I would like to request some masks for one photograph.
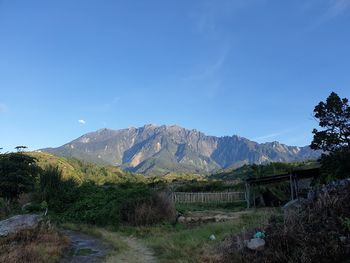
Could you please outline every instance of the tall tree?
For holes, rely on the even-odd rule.
[[[311,144],[311,148],[317,150],[322,150],[326,152],[334,152],[340,150],[349,150],[350,144],[350,109],[347,98],[342,99],[333,91],[326,100],[326,102],[321,101],[314,109],[314,116],[319,122],[319,126],[323,129],[321,130],[314,129],[312,133],[314,134],[313,140]]]
[[[17,151],[18,152],[22,152],[29,147],[21,145],[20,146],[16,146],[15,148]]]
[[[12,200],[17,198],[21,194],[33,190],[35,183],[36,178],[40,170],[40,169],[36,164],[36,159],[28,155],[20,153],[7,153],[5,154],[0,154],[0,197],[4,198],[8,203]]]
[[[325,102],[321,102],[314,108],[314,116],[319,122],[321,130],[313,129],[313,140],[310,147],[315,150],[321,150],[324,152],[321,157],[320,160],[323,172],[323,181],[327,181],[331,179],[349,177],[350,175],[350,109],[347,98],[341,98],[333,91],[326,100]]]

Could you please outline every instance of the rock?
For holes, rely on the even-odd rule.
[[[186,222],[186,218],[184,216],[180,216],[179,218],[178,216],[178,222],[181,223],[185,223]]]
[[[16,233],[22,230],[28,229],[32,229],[37,227],[39,223],[43,220],[42,216],[34,214],[26,214],[22,215],[17,215],[12,217],[5,220],[0,221],[0,237],[2,236],[6,236],[10,234]]]
[[[264,249],[265,244],[265,240],[260,238],[253,238],[255,239],[250,239],[247,243],[247,245],[248,249],[256,251],[260,251]]]
[[[214,234],[213,234],[211,235],[210,235],[209,239],[213,241],[217,239],[216,238]]]
[[[186,223],[191,223],[193,221],[192,218],[193,217],[186,217],[185,220]]]

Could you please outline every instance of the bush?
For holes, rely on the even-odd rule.
[[[65,212],[60,214],[61,219],[67,221],[80,222],[84,223],[102,225],[115,225],[124,224],[139,225],[150,224],[166,220],[171,220],[174,216],[176,211],[170,199],[164,194],[156,193],[146,185],[142,184],[126,184],[119,186],[98,186],[92,183],[85,183],[78,188],[76,201],[70,205]]]
[[[36,159],[21,153],[8,153],[4,154],[0,154],[0,197],[4,199],[9,206],[10,202],[18,198],[20,194],[29,192],[33,190],[35,185],[37,175],[40,171],[40,168],[36,164]]]
[[[174,221],[176,217],[176,212],[175,205],[167,193],[162,192],[160,193],[154,193],[146,199],[137,201],[133,199],[130,203],[130,206],[125,206],[123,210],[122,216],[124,217],[124,220],[130,224],[137,225],[142,225],[153,224],[158,222],[167,221]]]
[[[122,223],[134,225],[139,225],[150,224],[165,220],[170,220],[175,217],[175,210],[174,205],[165,193],[157,193],[145,184],[138,184],[128,183],[117,185],[103,186],[99,186],[92,182],[86,182],[79,186],[72,180],[63,180],[61,171],[57,167],[49,166],[40,174],[39,189],[39,199],[47,202],[50,213],[55,218],[61,221],[70,221],[78,223],[94,224],[99,225],[118,225]],[[39,209],[39,207],[33,207],[33,209]]]
[[[321,183],[326,183],[333,180],[346,178],[350,176],[350,151],[335,151],[337,152],[330,153],[326,155],[327,154],[322,154],[321,159],[320,157],[321,167],[322,176],[321,179]]]
[[[231,260],[240,258],[240,262],[266,262],[279,263],[286,262],[290,263],[298,262],[302,263],[311,262],[342,262],[342,260],[350,256],[350,251],[346,248],[350,246],[350,231],[348,218],[350,218],[350,184],[324,193],[319,196],[316,201],[305,205],[302,210],[289,212],[282,219],[277,217],[272,217],[265,231],[266,235],[266,245],[264,250],[260,252],[253,252],[247,249],[237,245],[239,240],[244,240],[236,236],[231,238],[231,249],[226,251],[224,255],[224,262],[238,262]],[[341,242],[341,237],[345,238]]]
[[[72,179],[63,180],[61,169],[60,171],[58,167],[52,166],[48,166],[40,173],[39,180],[39,190],[40,200],[47,202],[49,208],[57,212],[61,212],[65,210],[69,207],[71,203],[75,201],[77,197],[77,183]]]

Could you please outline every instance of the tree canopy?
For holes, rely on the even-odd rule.
[[[322,166],[323,176],[322,180],[325,182],[331,180],[339,178],[345,178],[350,176],[350,109],[347,98],[342,99],[333,91],[326,100],[325,102],[321,102],[314,108],[314,117],[319,120],[319,125],[322,129],[320,130],[314,129],[313,132],[314,137],[310,147],[315,150],[320,150],[324,151],[320,159],[321,164]]]
[[[319,122],[319,126],[323,129],[319,130],[315,129],[312,132],[314,136],[311,144],[311,148],[317,150],[322,150],[326,152],[335,152],[339,150],[344,150],[348,151],[350,148],[350,109],[347,98],[342,99],[333,91],[326,100],[326,102],[321,101],[314,109],[314,116]]]
[[[17,198],[21,193],[29,192],[33,189],[35,184],[35,180],[39,172],[39,167],[36,165],[35,158],[21,153],[7,153],[5,154],[0,154],[0,197],[10,200]]]

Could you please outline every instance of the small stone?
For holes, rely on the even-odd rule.
[[[185,223],[186,222],[186,218],[184,216],[180,216],[178,219],[178,222],[181,223]]]
[[[265,245],[265,240],[260,238],[253,238],[255,239],[251,239],[247,242],[247,246],[250,250],[259,251],[263,250]]]
[[[217,239],[216,238],[214,234],[213,234],[211,235],[210,235],[209,239],[213,241]]]

